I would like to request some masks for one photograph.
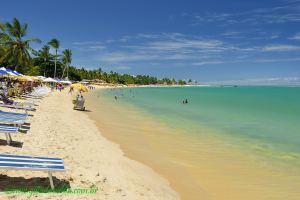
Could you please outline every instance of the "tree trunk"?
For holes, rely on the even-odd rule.
[[[54,74],[54,78],[56,78],[56,71],[57,67],[56,69],[57,56],[57,50],[56,48],[55,61],[55,65]]]
[[[67,66],[66,64],[63,70],[63,72],[61,78],[62,79],[63,79],[65,71],[67,67]]]
[[[46,64],[46,59],[44,59],[44,77],[46,77],[45,73],[46,75],[46,69],[45,62]]]
[[[67,66],[67,80],[69,80],[68,76],[69,66],[68,64]]]

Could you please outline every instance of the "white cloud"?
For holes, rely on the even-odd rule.
[[[280,6],[269,7],[250,10],[244,12],[228,13],[219,13],[209,12],[191,15],[192,14],[185,14],[181,16],[186,17],[193,19],[192,25],[196,25],[208,23],[220,23],[221,26],[228,25],[238,24],[242,23],[250,25],[265,24],[281,23],[292,22],[300,22],[300,10],[299,1],[295,1],[294,3],[289,3],[289,2],[284,5]],[[296,2],[298,4],[293,4]]]
[[[109,44],[110,43],[112,43],[116,41],[112,39],[110,39],[105,41],[105,42]]]
[[[128,70],[132,68],[128,66],[116,66],[118,67],[114,67],[114,69],[119,70]]]
[[[159,63],[162,67],[166,62],[168,66],[177,67],[181,62],[180,66],[201,66],[218,65],[226,63],[281,62],[298,61],[290,53],[289,51],[300,52],[300,46],[285,44],[273,44],[258,46],[252,46],[248,44],[244,44],[239,42],[216,39],[209,39],[201,37],[179,33],[168,33],[146,34],[141,33],[136,35],[121,37],[122,39],[126,38],[126,44],[118,38],[114,39],[114,44],[105,46],[101,45],[87,45],[82,47],[89,47],[90,51],[94,50],[99,52],[93,58],[96,62],[106,64],[113,64],[117,66],[128,66],[132,65],[137,66],[136,63],[150,65],[150,63]],[[263,54],[264,58],[261,58],[263,52],[277,52],[277,56],[276,58],[271,54]],[[236,35],[241,34],[240,32],[228,32],[224,35]]]
[[[293,36],[288,39],[299,40],[300,40],[300,33],[298,33]]]
[[[226,32],[221,35],[225,36],[229,36],[230,37],[234,36],[238,36],[242,33],[241,32],[235,31],[228,31],[230,32]]]
[[[108,53],[100,55],[97,59],[100,61],[110,62],[115,63],[130,62],[141,61],[145,61],[150,60],[157,59],[157,56],[153,55],[141,54],[134,53],[120,52],[111,52],[113,53]]]
[[[278,52],[283,51],[296,51],[300,50],[300,46],[292,45],[268,45],[270,46],[266,46],[261,49],[264,51],[278,51],[276,52],[280,51]]]
[[[275,39],[279,38],[280,35],[276,33],[272,33],[270,37],[270,39]]]
[[[225,62],[221,61],[205,61],[203,62],[196,62],[191,64],[195,66],[212,65],[221,64]]]
[[[89,46],[90,49],[105,49],[107,47],[100,45],[97,45],[93,46]]]
[[[222,50],[222,42],[217,40],[203,40],[185,39],[176,39],[178,40],[170,41],[156,41],[148,43],[147,49],[160,50],[171,50],[188,49],[192,48],[193,49],[200,49],[213,50],[211,49],[218,50]]]
[[[258,58],[260,59],[256,59],[253,61],[258,62],[287,62],[300,61],[300,58]]]
[[[71,43],[74,45],[80,45],[78,46],[85,45],[91,45],[102,44],[102,42],[98,41],[79,41]]]

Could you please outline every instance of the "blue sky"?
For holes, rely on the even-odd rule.
[[[153,0],[149,1],[139,0],[101,0],[88,0],[82,1],[60,0],[42,1],[32,0],[20,1],[2,1],[1,6],[0,21],[7,21],[15,17],[30,24],[28,37],[38,37],[46,42],[52,38],[58,38],[61,42],[61,49],[68,48],[73,51],[73,65],[78,67],[95,68],[101,67],[105,70],[113,70],[121,73],[140,74],[148,74],[160,77],[172,77],[184,79],[190,78],[202,82],[233,82],[231,80],[257,82],[300,82],[300,0],[271,0],[249,1],[233,0],[227,1],[209,0],[181,1]]]

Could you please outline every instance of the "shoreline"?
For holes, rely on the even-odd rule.
[[[105,104],[99,108],[98,105],[95,101],[95,97],[93,97],[93,93],[96,94],[97,90],[100,91],[106,89],[115,88],[117,87],[104,87],[106,88],[99,87],[92,93],[89,93],[87,98],[88,102],[88,107],[91,107],[96,110],[104,109],[104,113],[119,113],[117,114],[124,117],[115,118],[111,115],[105,117],[106,119],[96,117],[101,113],[87,113],[92,120],[96,122],[97,127],[102,131],[104,137],[113,142],[119,145],[122,151],[125,152],[125,156],[140,163],[149,167],[167,180],[173,190],[174,189],[182,199],[211,199],[210,195],[201,186],[201,182],[193,178],[188,170],[183,166],[175,166],[171,164],[160,155],[154,152],[148,152],[149,149],[145,148],[145,146],[152,145],[157,142],[158,146],[162,144],[151,136],[147,135],[149,131],[155,133],[153,136],[158,134],[163,135],[167,132],[172,131],[176,132],[173,136],[179,140],[186,140],[187,138],[182,136],[175,130],[165,126],[165,124],[157,124],[157,122],[145,115],[141,115],[134,108],[130,109],[130,113],[127,113],[128,110],[121,105],[108,105],[106,100],[104,100]],[[131,115],[139,115],[139,119],[135,120],[129,116],[125,121],[124,115],[125,113]],[[144,133],[143,134],[142,138],[138,137],[134,137],[134,134]],[[136,126],[131,126],[133,121],[135,121]],[[168,138],[157,137],[166,141]],[[153,131],[151,127],[157,127]],[[143,129],[147,129],[146,134]],[[175,148],[172,144],[170,148]],[[144,141],[144,139],[148,140],[149,138],[150,141]],[[150,145],[151,141],[154,143]],[[159,150],[162,147],[158,147]],[[138,149],[139,152],[135,151]],[[116,136],[120,134],[121,136]]]
[[[23,143],[22,148],[0,145],[0,152],[9,154],[54,157],[59,157],[64,159],[66,170],[67,171],[53,174],[55,187],[60,187],[68,185],[72,188],[89,188],[95,186],[99,189],[95,195],[88,195],[84,194],[75,197],[85,199],[179,199],[178,195],[170,186],[167,180],[149,167],[125,156],[119,145],[105,138],[100,131],[93,120],[83,112],[72,110],[72,96],[67,94],[67,90],[60,92],[56,91],[42,100],[33,117],[30,117],[31,128],[27,134],[21,134],[13,135],[13,140]],[[23,188],[28,187],[47,187],[49,184],[47,177],[47,173],[35,171],[27,171],[1,170],[0,188],[11,186]],[[30,198],[65,199],[74,199],[74,195],[58,194],[46,193],[48,194],[35,194]],[[0,199],[24,199],[24,195],[7,194],[0,192]]]
[[[217,137],[219,133],[209,127],[201,126],[201,133],[212,133],[211,137],[207,137],[206,134],[199,138],[191,135],[185,134],[184,130],[174,129],[174,127],[156,120],[155,116],[133,105],[115,101],[111,95],[107,98],[101,95],[101,91],[96,95],[91,96],[88,102],[90,107],[94,106],[95,111],[100,111],[102,112],[90,113],[105,137],[119,144],[127,157],[141,162],[150,167],[163,176],[170,182],[171,187],[175,189],[183,199],[254,199],[259,197],[261,199],[279,199],[287,195],[286,191],[290,191],[289,195],[290,199],[298,199],[290,183],[298,179],[294,177],[283,168],[277,168],[272,165],[266,165],[267,162],[272,160],[266,160],[251,154],[232,143],[223,142],[223,137]],[[272,183],[283,189],[273,191]]]

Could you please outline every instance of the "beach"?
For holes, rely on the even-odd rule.
[[[223,2],[209,1],[88,1],[43,1],[35,2],[25,1],[1,1],[0,31],[0,200],[48,199],[53,200],[121,200],[300,200],[300,29],[300,0],[248,1]]]
[[[72,99],[74,96],[68,94],[67,89],[61,92],[55,91],[40,101],[36,112],[31,112],[33,116],[29,117],[30,129],[26,134],[15,134],[12,136],[15,143],[11,146],[6,146],[4,133],[1,141],[0,150],[3,154],[38,156],[63,158],[66,169],[66,172],[57,172],[53,173],[54,179],[54,184],[57,188],[61,187],[82,188],[84,189],[93,187],[98,189],[96,194],[78,194],[34,193],[30,199],[130,199],[179,199],[179,195],[171,188],[167,180],[145,165],[125,157],[118,144],[111,142],[104,138],[95,123],[83,112],[73,110]],[[24,188],[49,187],[49,180],[46,172],[35,171],[11,170],[1,170],[0,181],[0,189],[3,191],[6,187]],[[0,199],[28,199],[28,194],[7,194],[4,192],[0,192]]]

